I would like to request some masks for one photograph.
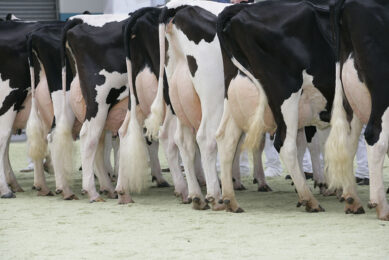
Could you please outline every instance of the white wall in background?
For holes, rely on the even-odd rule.
[[[59,12],[62,13],[78,13],[82,12],[86,10],[90,11],[92,13],[103,13],[104,9],[105,5],[106,7],[107,0],[59,0]]]
[[[104,9],[104,13],[128,13],[136,10],[143,7],[160,5],[165,3],[167,1],[163,0],[106,0],[106,4]]]

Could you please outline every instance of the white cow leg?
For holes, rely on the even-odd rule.
[[[240,138],[242,134],[241,129],[237,126],[231,115],[229,111],[228,105],[225,99],[224,106],[225,109],[223,115],[219,128],[216,134],[216,138],[219,152],[220,160],[221,172],[222,194],[222,201],[225,205],[227,211],[236,212],[236,213],[243,212],[243,209],[239,207],[239,205],[236,199],[235,194],[233,187],[232,174],[232,167],[233,161]]]
[[[112,132],[110,131],[105,131],[104,140],[104,164],[109,176],[112,177],[113,173],[114,175],[114,170],[111,163],[111,151],[113,147],[112,134]]]
[[[166,181],[162,175],[159,158],[158,156],[159,146],[159,142],[154,140],[150,142],[152,143],[147,145],[148,150],[149,154],[151,170],[152,180],[152,182],[156,181],[157,187],[168,187],[170,186],[168,182]]]
[[[241,182],[240,162],[241,146],[245,137],[242,135],[236,149],[235,155],[233,161],[232,171],[233,179],[234,190],[246,190],[246,189]]]
[[[94,167],[96,175],[98,178],[99,183],[100,187],[100,194],[106,194],[109,198],[113,199],[117,198],[117,194],[115,191],[110,178],[106,166],[107,168],[107,163],[105,159],[105,155],[107,142],[106,141],[107,135],[101,135],[100,139],[96,153],[94,163]],[[107,137],[109,138],[111,139],[111,135]]]
[[[118,150],[119,152],[120,142],[119,137],[115,136],[117,137],[113,137],[112,142],[113,151],[114,155],[114,169],[113,174],[111,177],[112,181],[116,181],[118,176],[119,166],[119,155]]]
[[[297,206],[303,205],[308,212],[316,212],[323,211],[323,209],[315,198],[307,185],[297,157],[297,146],[296,142],[297,138],[297,135],[305,135],[303,130],[298,130],[298,106],[301,93],[301,90],[292,94],[288,99],[284,101],[281,107],[281,112],[282,112],[286,127],[286,136],[283,144],[280,151],[280,154],[289,173],[290,173],[295,186],[298,193],[299,199]],[[279,135],[275,137],[279,139]],[[302,138],[301,136],[298,138]]]
[[[38,191],[37,195],[40,196],[52,196],[54,195],[47,186],[44,173],[43,161],[41,160],[36,160],[32,159],[32,160],[34,164],[34,188]]]
[[[217,144],[215,139],[215,135],[218,125],[218,121],[214,118],[210,117],[206,118],[207,113],[203,111],[203,117],[200,126],[198,130],[196,139],[200,149],[202,164],[205,175],[207,187],[207,193],[206,197],[207,201],[211,203],[212,210],[220,210],[224,209],[223,205],[219,204],[218,202],[221,198],[221,190],[216,168],[217,152]],[[234,152],[236,152],[236,148]]]
[[[258,148],[258,149],[253,150],[253,162],[254,166],[253,175],[254,180],[253,181],[254,185],[256,182],[258,185],[258,191],[261,192],[265,192],[272,191],[272,190],[268,185],[266,182],[263,166],[262,157],[265,145],[265,141],[266,139],[264,135]]]
[[[16,112],[11,108],[4,114],[0,118],[0,127],[1,125],[0,134],[0,155],[2,159],[0,161],[0,192],[1,198],[14,198],[15,196],[10,188],[7,183],[6,175],[5,158],[7,150],[8,141],[11,135],[12,126],[16,116]]]
[[[307,149],[307,142],[304,128],[298,130],[301,132],[304,134],[297,134],[296,142],[297,150],[297,157],[299,164],[299,166],[302,171],[302,172],[304,179],[306,179],[305,175],[303,171],[303,162],[305,153]]]
[[[160,131],[159,139],[164,149],[166,158],[169,166],[170,171],[172,175],[173,182],[175,189],[175,195],[180,198],[184,204],[188,203],[188,188],[179,163],[179,153],[178,148],[174,140],[174,135],[176,130],[177,122],[177,118],[173,116],[171,111],[168,107],[166,114],[165,119]]]
[[[195,171],[197,179],[200,185],[200,186],[205,187],[206,185],[206,181],[205,176],[202,165],[201,159],[201,155],[200,150],[197,144],[196,143],[195,161]]]
[[[325,194],[327,189],[327,184],[326,186],[323,168],[321,165],[320,154],[321,154],[320,149],[319,135],[317,131],[311,140],[311,142],[306,143],[308,144],[308,148],[311,156],[312,167],[313,173],[314,185],[315,189],[318,186],[320,190],[320,194]]]
[[[367,144],[366,146],[367,148],[368,162],[370,174],[370,201],[368,205],[369,208],[376,208],[377,216],[379,219],[389,221],[389,206],[386,198],[386,194],[384,185],[383,174],[383,168],[385,156],[388,152],[389,136],[388,137],[389,129],[389,114],[388,109],[384,114],[382,121],[382,129],[380,134],[379,139],[375,144],[371,146]]]
[[[355,214],[360,214],[365,213],[360,199],[357,194],[356,183],[355,181],[352,181],[350,185],[343,185],[343,192],[340,201],[346,201],[345,208],[345,213],[348,214],[350,213]],[[351,132],[349,136],[349,145],[348,150],[351,158],[355,158],[355,155],[357,150],[359,137],[363,126],[359,119],[358,119],[354,113],[351,123],[350,128],[351,128]],[[353,171],[353,160],[351,160],[352,165],[347,168]],[[354,171],[350,175],[354,176]]]
[[[82,167],[83,171],[82,172],[82,185],[83,193],[88,193],[89,198],[91,202],[98,202],[105,201],[100,198],[99,194],[96,190],[93,167],[97,148],[103,129],[105,122],[107,111],[98,111],[96,117],[86,121],[83,124],[80,133],[81,153]]]
[[[13,192],[23,192],[23,190],[18,183],[14,174],[14,172],[11,166],[10,160],[9,157],[9,148],[11,136],[8,140],[4,159],[5,173],[8,185],[10,186]]]
[[[177,127],[176,132],[174,138],[176,143],[179,148],[186,174],[186,177],[188,185],[188,197],[189,201],[193,201],[193,208],[199,210],[207,209],[210,207],[206,204],[203,196],[198,182],[196,176],[194,164],[195,160],[195,152],[196,146],[195,139],[192,129],[184,125],[177,119]]]

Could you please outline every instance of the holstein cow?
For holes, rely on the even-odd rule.
[[[31,98],[27,97],[30,86],[30,78],[28,62],[28,55],[26,41],[26,36],[32,31],[47,23],[14,21],[4,21],[0,23],[0,90],[0,123],[1,127],[0,136],[0,155],[2,159],[0,161],[0,193],[2,198],[10,198],[14,197],[13,191],[22,191],[16,180],[10,164],[8,156],[9,142],[11,133],[19,129],[25,128],[31,105]],[[44,174],[40,176],[35,176],[35,182],[38,178],[44,181]]]
[[[324,129],[328,124],[334,92],[335,66],[328,7],[320,6],[311,2],[326,2],[324,1],[268,1],[250,5],[242,4],[227,7],[218,17],[217,31],[223,52],[226,93],[223,118],[217,133],[217,137],[221,160],[223,199],[228,211],[242,212],[236,200],[231,181],[231,161],[237,143],[243,131],[247,133],[246,145],[250,147],[258,144],[264,132],[276,133],[274,144],[291,175],[299,196],[298,206],[304,205],[308,212],[318,212],[324,210],[315,198],[307,185],[298,158],[304,154],[299,151],[295,140],[304,139],[304,126],[314,125]],[[324,179],[318,181],[323,185]]]
[[[223,84],[223,71],[220,47],[216,33],[216,15],[229,5],[205,1],[171,1],[161,10],[159,30],[160,56],[161,62],[157,96],[151,108],[151,114],[145,123],[150,135],[156,137],[163,118],[164,109],[163,96],[167,94],[167,87],[169,87],[169,95],[172,106],[178,119],[175,140],[180,150],[187,175],[189,198],[193,203],[193,209],[208,209],[208,202],[212,204],[212,209],[217,210],[224,209],[223,203],[218,203],[221,197],[220,186],[216,170],[216,163],[217,151],[215,133],[222,116],[224,91]],[[194,163],[197,143],[201,153],[202,165],[206,176],[207,194],[204,200],[200,187],[196,179]],[[270,190],[265,181],[262,166],[257,159],[261,153],[256,153],[254,158],[255,164],[255,177],[261,190],[266,191]],[[234,150],[236,154],[234,162],[234,172],[239,174],[239,150]],[[236,183],[240,189],[239,176],[235,175]],[[166,67],[166,79],[161,75]],[[167,110],[169,114],[172,107],[168,104]]]
[[[131,100],[128,107],[128,116],[120,132],[121,136],[121,141],[130,140],[136,143],[143,142],[143,121],[150,113],[150,107],[156,95],[158,83],[160,60],[159,55],[158,32],[158,19],[162,9],[153,7],[144,8],[132,13],[125,27],[123,35],[124,37]],[[169,107],[166,111],[163,127],[160,136],[160,140],[164,148],[170,170],[172,174],[175,190],[175,194],[181,198],[184,203],[188,203],[188,188],[179,164],[179,157],[178,148],[174,141],[174,135],[176,127],[176,121],[174,116],[174,112],[170,104],[168,93],[165,92],[164,96]],[[121,146],[121,153],[125,154],[124,161],[128,166],[121,169],[132,172],[135,171],[145,170],[145,167],[139,167],[139,163],[145,158],[141,158],[142,154],[133,147],[137,144],[130,143]],[[127,193],[126,186],[120,191],[123,195]],[[158,158],[153,158],[152,164],[158,162]],[[121,182],[125,182],[125,180],[120,180],[123,175],[118,177]],[[168,84],[165,79],[164,84]],[[163,77],[166,77],[163,71]]]
[[[353,167],[353,159],[357,148],[358,140],[363,124],[366,124],[366,129],[364,134],[367,145],[368,162],[370,174],[370,197],[369,208],[376,208],[378,218],[382,220],[389,220],[389,206],[387,202],[383,181],[383,167],[385,156],[388,152],[389,138],[389,102],[387,85],[389,81],[389,2],[378,0],[367,1],[359,0],[347,0],[345,1],[338,1],[333,5],[334,33],[337,39],[338,61],[336,65],[336,87],[333,111],[331,121],[332,128],[326,144],[326,162],[330,183],[335,187],[343,188],[343,198],[346,202],[346,213],[351,213],[356,211],[363,212],[360,200],[357,195]]]
[[[88,193],[90,201],[102,201],[95,187],[93,169],[94,163],[103,164],[102,156],[103,144],[102,132],[105,128],[116,134],[124,119],[128,105],[128,84],[122,33],[122,28],[128,15],[80,15],[71,17],[65,26],[63,36],[63,62],[66,49],[75,76],[72,82],[70,92],[70,101],[72,110],[79,121],[83,122],[80,134],[83,177],[82,185],[84,193]],[[120,152],[121,159],[119,165],[119,177],[117,189],[122,195],[119,199],[119,203],[125,203],[130,201],[130,197],[123,193],[120,174],[129,174],[129,182],[133,184],[134,191],[139,191],[144,185],[144,172],[140,169],[133,174],[125,170],[128,159],[125,153]],[[159,164],[154,162],[158,156],[158,143],[154,142],[148,146],[152,165],[152,174],[155,178],[159,186],[168,186],[167,182],[162,177]],[[96,170],[98,177],[103,179],[103,190],[108,191],[109,196],[114,196],[114,190],[106,174]],[[59,120],[58,127],[63,125],[65,129],[69,129],[75,119],[73,115],[68,115],[64,113]],[[70,139],[69,131],[63,131],[58,136],[54,135],[53,143]],[[64,83],[66,80],[66,71],[64,62],[62,66]],[[143,154],[144,150],[140,147],[133,147],[134,151]]]
[[[58,117],[63,106],[61,93],[61,64],[60,53],[61,33],[64,26],[64,22],[57,22],[53,24],[40,27],[30,33],[27,38],[27,43],[28,59],[30,68],[32,104],[31,110],[26,129],[28,149],[28,153],[34,164],[34,188],[38,190],[38,195],[51,195],[50,189],[48,188],[44,179],[44,173],[43,160],[47,154],[47,135],[51,129],[55,124],[54,116]],[[66,186],[67,178],[60,180],[57,164],[54,161],[54,171],[58,187]],[[57,156],[58,151],[52,151],[53,158],[62,160],[62,153]],[[64,193],[66,199],[73,198],[74,194],[70,191]]]
[[[29,34],[27,42],[29,57],[32,91],[32,107],[26,129],[29,155],[32,159],[34,163],[34,172],[36,176],[42,176],[43,172],[42,160],[45,156],[47,148],[47,135],[50,131],[57,132],[56,123],[63,109],[70,110],[69,100],[63,105],[61,74],[61,46],[62,31],[66,22],[59,22],[52,25],[42,26]],[[53,158],[54,170],[56,181],[56,193],[62,193],[64,199],[74,199],[76,197],[69,187],[69,181],[73,171],[71,161],[64,162],[65,158],[72,158],[72,145],[65,145],[57,148],[51,144],[51,154]],[[104,163],[105,168],[99,171],[109,172],[114,176],[114,171],[110,163],[110,152],[112,148],[112,135],[110,131],[105,136]],[[37,179],[33,186],[38,189],[40,194],[45,194],[50,191],[42,179]],[[70,85],[73,75],[70,69],[70,63],[67,62],[68,69],[66,85],[66,91],[70,91]],[[73,138],[77,137],[81,127],[81,123],[75,119],[72,131]],[[65,170],[61,168],[62,164],[68,166]],[[103,189],[103,184],[99,178],[100,185]],[[52,140],[50,133],[49,139]]]

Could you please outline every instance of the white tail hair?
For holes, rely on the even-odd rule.
[[[148,154],[142,127],[141,127],[136,116],[136,101],[132,81],[132,67],[131,62],[127,57],[126,61],[129,85],[130,87],[130,98],[131,106],[130,116],[129,120],[126,120],[122,123],[128,125],[122,125],[120,131],[119,161],[118,186],[120,181],[124,189],[129,188],[130,192],[139,193],[146,189],[147,185],[147,176],[149,175]]]
[[[262,86],[258,80],[240,63],[234,58],[232,58],[232,63],[240,70],[246,75],[247,75],[256,87],[258,91],[259,97],[259,102],[255,112],[251,117],[249,121],[250,123],[248,131],[246,134],[245,140],[242,146],[242,150],[246,148],[252,150],[257,149],[261,141],[266,130],[266,126],[264,120],[265,109],[268,103],[267,97],[265,92]]]
[[[32,102],[30,114],[27,122],[26,131],[27,138],[28,154],[31,159],[36,160],[43,160],[47,153],[47,143],[45,135],[45,127],[39,112],[38,109],[35,96],[35,77],[34,68],[30,65],[31,87]]]
[[[147,131],[146,134],[150,139],[152,138],[156,139],[158,136],[159,129],[162,123],[164,118],[163,119],[165,109],[165,105],[163,97],[164,83],[164,78],[165,54],[165,24],[159,24],[159,36],[160,58],[160,67],[159,74],[158,87],[157,94],[151,106],[151,112],[145,121],[145,126]]]
[[[331,130],[325,145],[325,172],[330,188],[339,188],[353,185],[355,182],[353,174],[353,154],[349,151],[350,143],[350,125],[347,120],[347,116],[343,104],[343,92],[342,83],[340,77],[341,76],[340,65],[337,63],[336,72],[336,86],[331,119]]]

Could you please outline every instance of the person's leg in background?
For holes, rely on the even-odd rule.
[[[265,146],[264,150],[266,159],[265,162],[265,176],[268,177],[274,177],[281,176],[283,171],[281,163],[279,158],[279,154],[278,153],[274,147],[273,142],[270,138],[270,136],[267,132],[266,137]]]

